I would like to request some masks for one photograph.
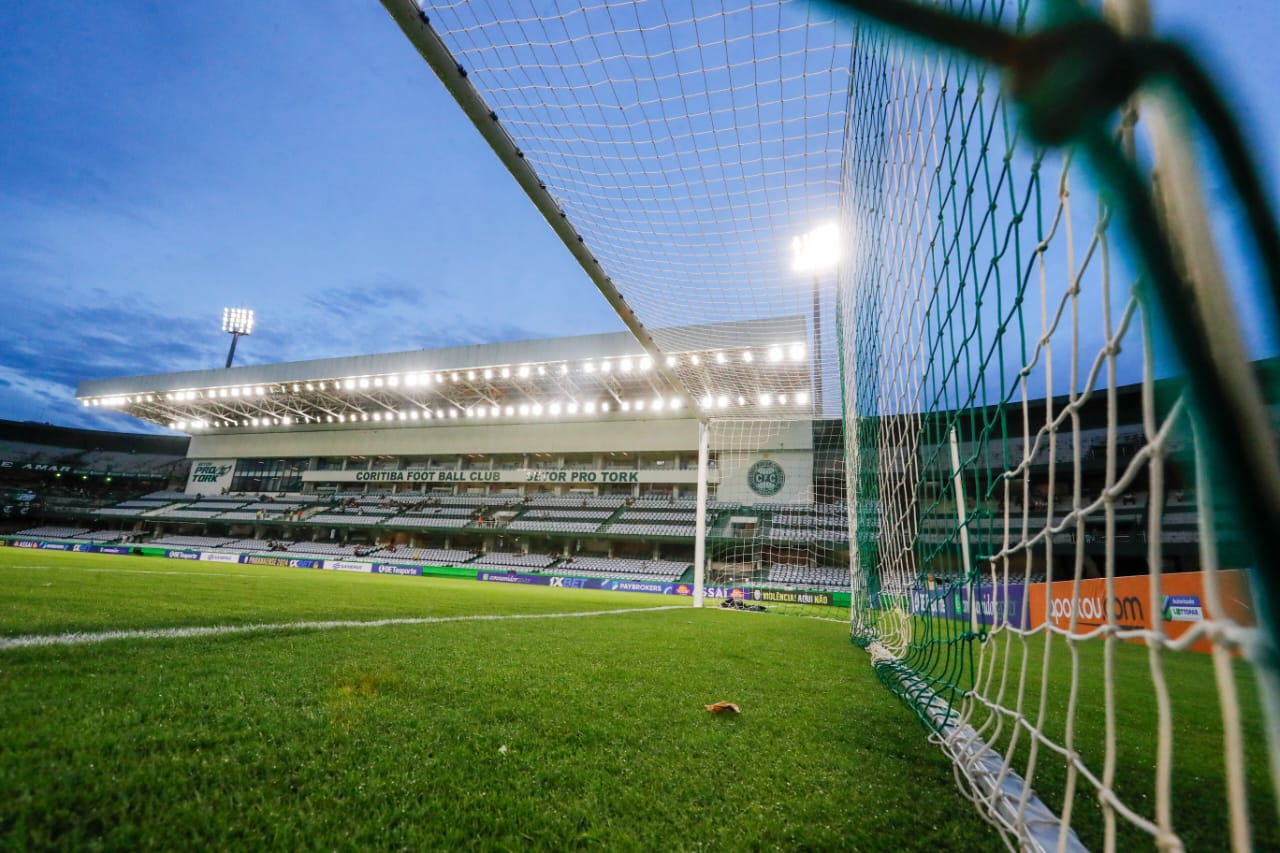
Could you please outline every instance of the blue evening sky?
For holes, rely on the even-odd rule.
[[[98,4],[1,4],[0,17],[0,418],[137,430],[145,426],[119,414],[81,408],[72,395],[79,380],[221,366],[229,339],[219,328],[223,305],[249,306],[257,310],[255,334],[239,343],[238,365],[619,330],[621,324],[376,0],[197,4],[116,0]],[[1275,198],[1280,196],[1280,8],[1276,0],[1161,0],[1155,4],[1161,29],[1182,34],[1205,51],[1212,68],[1237,92],[1237,105]]]

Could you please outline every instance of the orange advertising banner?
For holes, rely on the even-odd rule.
[[[1079,634],[1088,633],[1107,623],[1108,613],[1113,613],[1120,629],[1143,629],[1162,632],[1172,639],[1179,638],[1198,622],[1226,617],[1242,625],[1253,625],[1255,620],[1247,578],[1242,570],[1228,570],[1215,572],[1223,613],[1212,612],[1204,592],[1207,575],[1202,572],[1169,573],[1160,576],[1158,593],[1154,597],[1150,575],[1118,577],[1114,579],[1114,594],[1108,598],[1105,579],[1087,579],[1080,582],[1078,599],[1073,600],[1073,581],[1029,585],[1026,590],[1031,626],[1039,626],[1049,618],[1055,627],[1069,631],[1073,614],[1077,617],[1075,632]],[[1211,642],[1201,637],[1192,644],[1192,650],[1211,652]]]

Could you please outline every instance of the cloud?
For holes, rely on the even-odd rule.
[[[0,365],[0,392],[5,400],[5,418],[14,420],[42,422],[87,429],[107,430],[121,432],[166,433],[170,432],[158,426],[116,412],[87,408],[74,398],[74,388],[65,384],[7,366]]]
[[[375,283],[345,287],[329,287],[307,296],[304,304],[311,310],[329,317],[337,316],[349,320],[370,320],[378,322],[391,318],[402,320],[405,316],[397,312],[407,308],[421,307],[424,298],[430,291],[407,282],[395,281],[382,281]]]

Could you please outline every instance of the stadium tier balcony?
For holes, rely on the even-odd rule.
[[[383,515],[363,515],[352,513],[319,513],[308,518],[308,522],[330,524],[337,526],[367,526],[382,525],[387,522],[388,517]]]
[[[545,496],[535,498],[527,502],[530,507],[572,507],[616,510],[622,507],[626,499],[621,497],[603,497]]]
[[[491,552],[474,561],[475,565],[528,568],[533,569],[540,569],[548,567],[556,562],[556,558],[544,555]]]
[[[472,508],[464,507],[434,507],[408,510],[402,513],[398,518],[429,517],[469,517],[476,511]]]
[[[172,547],[209,548],[219,548],[236,540],[227,537],[170,535],[154,539],[149,544]]]
[[[831,568],[819,568],[804,566],[782,565],[774,564],[768,571],[768,582],[793,586],[801,586],[824,590],[843,591],[850,589],[850,579],[848,570]]]
[[[196,521],[201,520],[210,520],[219,515],[218,511],[210,511],[203,509],[179,508],[168,508],[151,513],[151,517],[161,520],[175,519]]]
[[[64,539],[73,538],[89,532],[89,528],[62,526],[39,526],[20,531],[14,535],[38,538],[57,538]]]
[[[293,543],[287,541],[256,539],[238,539],[230,542],[223,546],[221,550],[245,552],[262,552],[271,550],[272,544],[281,545],[287,547]]]
[[[359,555],[364,556],[376,550],[375,546],[318,542],[281,542],[287,551],[295,555],[311,555],[325,557],[353,557]]]
[[[585,522],[539,520],[535,519],[529,520],[521,519],[509,523],[506,529],[514,531],[559,533],[594,533],[600,528],[600,523],[591,521]]]
[[[695,525],[614,523],[610,525],[603,531],[609,534],[654,537],[695,538]]]
[[[421,548],[410,546],[402,545],[384,549],[378,554],[378,558],[389,561],[398,561],[436,565],[455,565],[469,562],[477,556],[474,552],[455,549],[429,548]]]
[[[402,515],[385,521],[388,526],[399,528],[410,528],[459,529],[472,524],[472,520],[469,515],[464,517],[444,516],[430,516]]]
[[[691,511],[683,512],[671,511],[667,512],[659,511],[644,511],[626,510],[621,515],[619,521],[643,524],[647,523],[668,522],[693,524],[695,519],[695,512]]]
[[[95,510],[94,514],[100,516],[127,517],[134,517],[140,515],[142,511],[135,508],[125,508],[112,506],[114,507],[106,507]]]
[[[690,564],[678,561],[644,560],[617,558],[587,557],[575,557],[560,565],[556,570],[566,574],[590,577],[627,578],[661,581],[676,581],[689,568]]]
[[[615,512],[611,510],[601,509],[580,509],[529,509],[520,516],[520,520],[594,520],[599,522],[609,519]]]
[[[130,536],[130,532],[126,531],[111,529],[99,529],[76,535],[72,538],[96,544],[107,544],[119,542]]]

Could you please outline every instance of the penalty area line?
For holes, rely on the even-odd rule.
[[[685,609],[686,605],[666,605],[656,607],[536,614],[511,614],[392,618],[366,621],[352,620],[312,621],[142,629],[126,629],[96,632],[73,632],[49,635],[31,635],[0,638],[0,652],[23,648],[86,645],[118,640],[176,639],[225,636],[239,634],[303,631],[316,631],[450,623],[591,617]]]

